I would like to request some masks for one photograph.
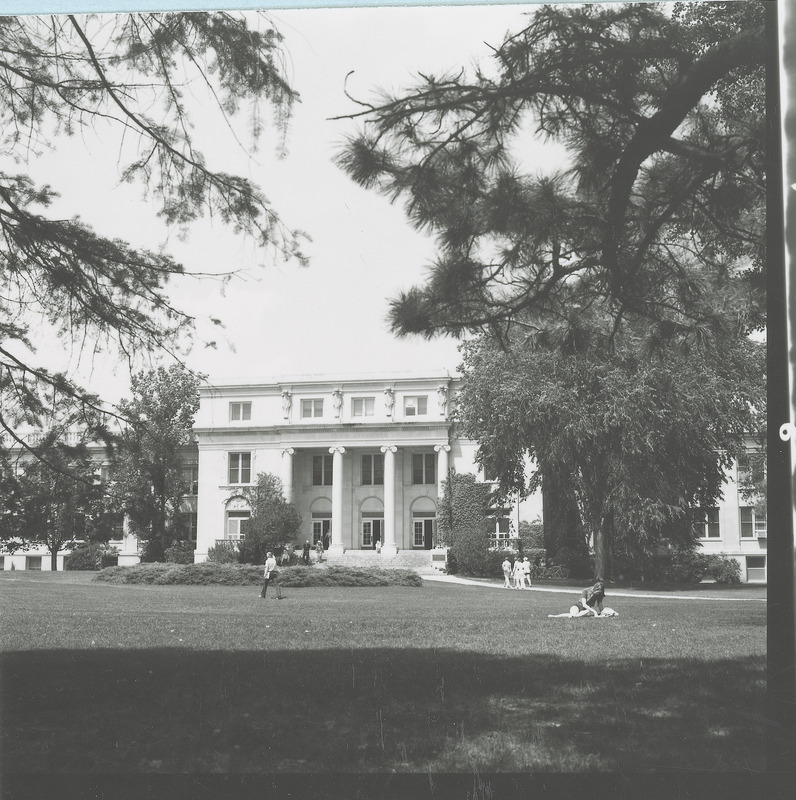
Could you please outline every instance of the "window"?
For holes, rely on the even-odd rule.
[[[179,516],[178,524],[180,531],[184,538],[196,543],[197,539],[197,529],[198,515],[195,513],[181,513]]]
[[[301,418],[319,418],[323,416],[323,399],[306,399],[301,401]]]
[[[422,517],[415,513],[413,520],[413,547],[416,549],[432,549],[435,517]]]
[[[382,541],[382,533],[383,519],[364,519],[362,523],[362,548],[374,548],[377,541]]]
[[[716,539],[720,538],[719,512],[719,508],[710,508],[700,512],[701,518],[696,524],[698,534],[701,538]]]
[[[381,454],[366,454],[361,456],[361,481],[362,485],[384,485],[384,456]]]
[[[375,409],[375,397],[354,397],[352,400],[352,417],[356,417],[373,416]]]
[[[412,459],[412,484],[434,484],[436,481],[436,458],[435,454],[413,454]]]
[[[752,507],[740,507],[740,520],[741,524],[740,535],[742,539],[750,539],[758,537],[766,538],[767,532],[767,520],[764,512],[758,512]]]
[[[102,464],[100,467],[99,480],[102,485],[108,485],[113,479],[113,465],[109,464]]]
[[[248,511],[228,511],[227,516],[226,539],[236,541],[245,539],[249,522],[252,513]]]
[[[312,460],[312,485],[317,486],[332,485],[333,481],[333,455],[315,455]]]
[[[766,556],[746,556],[746,573],[747,581],[766,581]]]
[[[194,496],[198,495],[198,465],[191,465],[180,468],[180,480],[185,495]]]
[[[404,412],[405,416],[423,416],[427,415],[427,396],[408,396],[404,398]]]
[[[242,484],[251,482],[251,452],[242,452],[240,453],[229,453],[229,484]]]
[[[493,465],[488,461],[484,466],[483,470],[484,472],[484,478],[485,482],[498,482],[498,476],[496,471]]]
[[[251,402],[230,402],[229,406],[230,412],[230,421],[242,421],[251,420]]]
[[[737,464],[737,482],[739,487],[746,488],[750,488],[764,479],[765,475],[765,458],[763,454],[759,452],[747,452],[739,456]]]
[[[42,556],[27,556],[26,559],[26,569],[33,571],[42,571]]]

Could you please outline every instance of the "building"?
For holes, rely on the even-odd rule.
[[[331,557],[375,549],[377,540],[385,556],[412,551],[431,563],[442,482],[450,471],[476,474],[483,481],[489,480],[475,462],[477,443],[458,437],[451,415],[460,379],[442,371],[435,374],[388,374],[384,377],[297,376],[257,383],[245,382],[202,386],[194,430],[195,445],[183,448],[183,482],[191,488],[182,505],[183,528],[195,542],[195,561],[205,561],[210,548],[219,542],[243,539],[252,511],[245,491],[256,483],[258,473],[272,473],[281,478],[287,500],[295,505],[303,521],[297,544],[321,542]],[[750,439],[748,458],[729,469],[722,499],[717,507],[706,510],[700,545],[704,553],[725,553],[740,562],[742,581],[766,581],[767,523],[748,491],[753,461],[761,458]],[[492,537],[494,544],[510,544],[522,520],[533,522],[544,518],[540,493],[496,512]],[[46,550],[0,554],[2,569],[50,569]],[[121,566],[139,561],[137,542],[126,527],[116,542]],[[112,466],[102,448],[95,452],[99,479],[109,480]],[[62,569],[64,554],[58,555],[58,569]]]
[[[256,482],[257,473],[270,473],[282,478],[286,499],[295,505],[304,523],[299,541],[321,542],[331,556],[359,550],[373,550],[379,541],[383,555],[393,555],[400,551],[429,551],[435,543],[437,510],[443,481],[450,471],[480,473],[475,461],[476,443],[456,437],[450,414],[458,383],[446,371],[431,375],[393,375],[386,378],[295,377],[259,384],[246,383],[203,387],[194,430],[198,448],[197,562],[206,559],[209,548],[221,540],[237,540],[244,536],[251,509],[244,490]],[[541,499],[534,496],[510,510],[511,518],[498,515],[495,521],[495,537],[507,538],[520,516],[529,520],[541,518]]]

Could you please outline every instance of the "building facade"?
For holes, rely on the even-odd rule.
[[[281,478],[286,499],[295,505],[303,521],[299,542],[321,543],[331,554],[379,548],[387,554],[408,550],[430,550],[435,542],[437,510],[443,482],[450,471],[479,473],[475,460],[476,443],[456,437],[450,416],[458,380],[442,372],[435,374],[332,379],[321,377],[290,378],[271,383],[210,386],[201,389],[200,407],[194,428],[198,449],[197,561],[205,560],[209,549],[220,541],[243,538],[252,511],[245,490],[255,484],[258,473],[271,473]],[[535,496],[509,512],[530,520],[541,518],[541,500]],[[509,536],[509,518],[497,517],[495,536]]]
[[[330,555],[377,549],[377,542],[383,553],[431,550],[436,541],[437,513],[444,480],[451,470],[488,480],[475,461],[477,443],[458,437],[451,416],[460,380],[446,372],[368,377],[301,376],[266,382],[203,386],[194,427],[194,444],[182,449],[182,483],[190,488],[180,508],[182,531],[195,542],[195,562],[205,561],[212,546],[244,538],[252,510],[247,495],[261,473],[271,473],[281,478],[286,499],[295,505],[303,521],[296,545],[321,543]],[[700,541],[702,552],[728,554],[740,563],[742,581],[765,582],[767,571],[767,520],[751,489],[755,460],[762,458],[750,439],[748,457],[728,471],[722,499],[715,508],[705,509]],[[521,521],[534,522],[544,519],[540,493],[496,511],[492,544],[510,545]],[[0,569],[50,569],[50,556],[44,549],[0,553]],[[120,566],[140,561],[138,543],[126,525],[112,545],[118,550]],[[93,450],[99,481],[112,480],[112,465],[102,447]],[[58,570],[62,569],[65,552],[58,555]]]

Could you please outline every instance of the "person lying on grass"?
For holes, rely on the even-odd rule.
[[[584,609],[577,605],[572,605],[568,613],[556,614],[548,614],[548,618],[574,618],[586,616],[592,616],[604,618],[618,616],[618,612],[606,606],[599,614],[593,612],[593,609]]]
[[[580,603],[581,608],[587,612],[592,612],[596,617],[603,611],[603,601],[605,597],[605,592],[604,583],[601,577],[597,577],[594,585],[583,590],[581,594]]]

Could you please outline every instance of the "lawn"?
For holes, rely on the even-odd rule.
[[[546,615],[566,611],[575,596],[427,582],[423,587],[285,589],[286,600],[259,599],[257,587],[128,586],[91,583],[89,573],[0,573],[2,657],[3,773],[316,773],[587,772],[756,771],[764,769],[765,603],[752,599],[755,590],[730,592],[733,601],[609,597],[621,616],[611,619],[550,619]]]

